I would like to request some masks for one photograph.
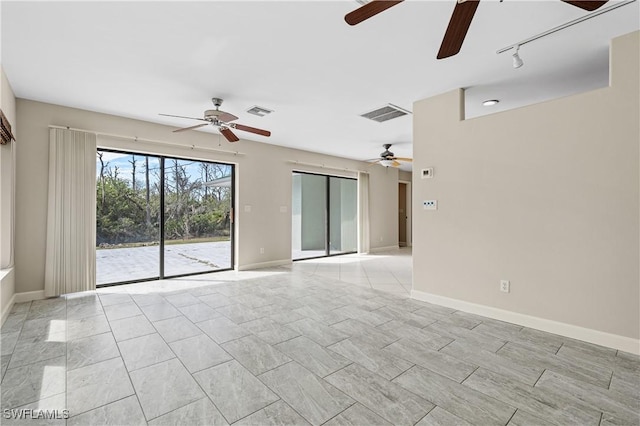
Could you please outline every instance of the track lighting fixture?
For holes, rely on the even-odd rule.
[[[513,68],[517,68],[515,69],[522,67],[524,63],[520,56],[519,55],[519,50],[520,46],[519,44],[516,48],[516,52],[514,53],[512,57],[513,63]]]

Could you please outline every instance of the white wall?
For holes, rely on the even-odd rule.
[[[237,164],[236,235],[236,264],[241,269],[273,263],[289,262],[291,258],[291,244],[292,170],[298,170],[354,177],[354,173],[342,172],[288,163],[287,160],[353,169],[367,170],[366,163],[243,140],[232,145],[223,140],[221,148],[238,151],[246,155],[235,155],[199,150],[190,150],[190,146],[218,148],[218,136],[210,133],[198,132],[171,133],[174,128],[115,116],[18,99],[17,106],[18,128],[21,135],[17,158],[16,243],[16,291],[22,292],[43,290],[46,223],[48,152],[48,125],[59,125],[181,144],[186,147],[163,146],[121,139],[98,139],[99,145],[117,149],[182,156]],[[397,246],[397,226],[388,226],[395,223],[397,201],[389,203],[388,199],[397,199],[398,172],[380,167],[370,168],[371,204],[371,247]],[[244,212],[244,205],[251,205],[251,213]],[[280,206],[287,206],[287,213],[280,213]],[[260,254],[259,247],[264,247],[266,253]],[[271,138],[277,142],[277,133]]]
[[[422,180],[416,173],[413,180],[414,268],[414,296],[476,308],[517,320],[548,326],[551,330],[636,352],[640,335],[640,288],[639,265],[640,200],[639,65],[640,36],[638,32],[613,40],[611,54],[611,87],[470,120],[463,120],[463,91],[455,91],[414,103],[414,166],[416,170],[427,167],[435,167],[434,179]],[[438,211],[423,211],[420,202],[425,199],[438,199]],[[501,279],[511,280],[511,293],[501,293],[498,286]]]
[[[16,142],[0,145],[0,310],[1,314],[0,323],[4,321],[10,309],[15,291],[15,286],[12,249],[14,245],[14,238],[12,228],[12,224],[14,216],[14,202],[13,198],[14,178],[14,165],[13,152]],[[12,132],[17,138],[16,119],[16,99],[2,67],[0,65],[0,107],[12,127]]]

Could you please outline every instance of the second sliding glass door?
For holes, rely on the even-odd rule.
[[[226,164],[99,150],[97,162],[97,222],[96,269],[98,285],[157,279],[229,269],[233,267],[233,166]]]
[[[292,178],[292,259],[296,260],[348,253],[357,252],[357,181],[354,179],[298,172],[294,172]]]

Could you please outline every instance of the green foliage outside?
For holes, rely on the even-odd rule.
[[[102,248],[140,246],[158,244],[160,239],[159,232],[160,208],[160,181],[158,159],[154,158],[149,159],[144,156],[131,156],[129,162],[133,167],[125,177],[117,167],[103,161],[99,150],[98,155],[99,160],[96,192],[97,220],[97,247]],[[203,183],[229,175],[230,166],[181,160],[165,159],[165,240],[167,244],[176,243],[228,240],[230,229],[230,187],[208,187]]]

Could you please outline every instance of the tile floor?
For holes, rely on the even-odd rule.
[[[293,263],[290,268],[223,273],[101,289],[91,292],[15,305],[2,328],[1,389],[2,424],[135,425],[202,424],[266,425],[271,424],[396,425],[630,425],[639,423],[640,397],[640,361],[637,356],[409,299],[410,253],[401,250],[393,255],[350,256]],[[69,410],[70,419],[8,420],[9,409]]]

